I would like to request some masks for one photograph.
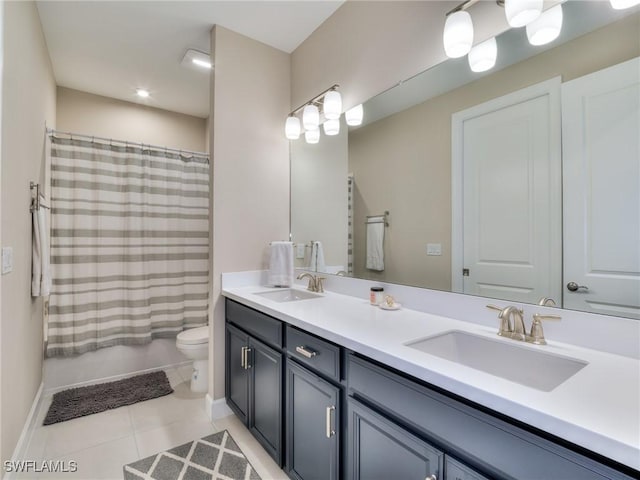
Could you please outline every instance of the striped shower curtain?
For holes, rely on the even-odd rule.
[[[207,324],[209,283],[209,159],[205,156],[188,155],[124,144],[118,145],[74,138],[58,138],[53,136],[51,151],[52,206],[51,229],[51,266],[52,284],[49,309],[47,356],[65,356],[78,354],[108,346],[144,344],[155,338],[174,336],[185,327]]]

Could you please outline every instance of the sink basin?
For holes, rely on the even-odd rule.
[[[270,300],[282,303],[283,302],[290,302],[317,298],[321,298],[321,295],[303,290],[291,289],[283,289],[279,290],[273,290],[257,293],[255,295],[261,296]]]
[[[514,342],[513,344],[461,331],[454,330],[439,335],[405,343],[409,347],[524,385],[546,392],[551,391],[585,367],[589,363],[583,361],[521,346]]]

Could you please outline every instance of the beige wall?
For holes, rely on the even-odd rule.
[[[445,20],[445,14],[455,6],[455,1],[347,1],[291,54],[292,82],[291,103],[294,107],[300,105],[337,82],[343,96],[345,108],[349,108],[446,59],[442,41],[442,31]],[[496,7],[495,2],[485,1],[473,6],[473,18],[476,41],[484,40],[507,28],[503,9]]]
[[[636,14],[482,79],[350,133],[349,138],[349,167],[355,176],[355,276],[383,280],[437,289],[451,289],[451,114],[561,74],[564,82],[621,62],[640,55],[638,32],[640,28],[640,14]],[[364,269],[365,234],[364,219],[366,215],[377,214],[384,210],[391,210],[391,227],[387,229],[385,242],[386,268],[381,274]],[[426,243],[442,243],[443,256],[426,256]]]
[[[224,302],[220,295],[220,274],[224,272],[263,269],[267,267],[268,243],[272,240],[287,239],[289,232],[289,165],[288,142],[284,135],[283,125],[290,108],[290,58],[287,54],[217,25],[212,31],[212,55],[216,68],[212,83],[211,134],[213,166],[213,304],[212,341],[210,345],[210,394],[215,400],[224,396]]]
[[[1,357],[0,381],[1,385],[1,457],[3,461],[11,457],[41,381],[42,365],[42,301],[32,301],[30,294],[31,278],[31,229],[29,181],[44,182],[44,161],[45,120],[49,126],[54,126],[56,93],[53,73],[36,7],[33,2],[4,2],[3,32],[4,56],[2,87],[1,212],[2,228],[1,246],[12,246],[14,253],[14,270],[2,278],[2,306],[0,327]]]
[[[206,119],[114,99],[62,87],[57,88],[57,128],[62,131],[84,134],[135,142],[140,142],[160,146],[204,152],[206,148],[207,133],[206,128]]]

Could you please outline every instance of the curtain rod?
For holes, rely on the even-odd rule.
[[[205,152],[200,152],[183,149],[179,149],[142,143],[143,142],[134,142],[114,139],[103,137],[67,132],[46,128],[46,133],[51,136],[60,135],[64,135],[68,136],[72,139],[77,138],[87,139],[92,141],[99,140],[111,143],[117,143],[126,145],[139,146],[142,148],[147,147],[147,148],[159,151],[166,151],[177,152],[181,154],[189,154],[194,156],[205,157],[209,158],[209,154]]]

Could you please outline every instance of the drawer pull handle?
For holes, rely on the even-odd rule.
[[[332,428],[332,414],[335,410],[335,406],[331,406],[326,408],[326,436],[327,438],[331,438],[336,433]]]
[[[252,350],[251,348],[245,347],[245,359],[244,361],[245,365],[245,369],[249,369],[253,366],[249,363],[249,355]]]
[[[425,478],[425,480],[437,480],[437,478],[435,474],[433,474]]]
[[[305,346],[297,346],[296,348],[296,352],[297,352],[305,357],[310,359],[317,355],[317,352],[314,351],[306,348]]]
[[[245,346],[241,347],[241,368],[246,369],[245,363],[246,361],[246,353],[245,351],[247,347],[243,347]]]

